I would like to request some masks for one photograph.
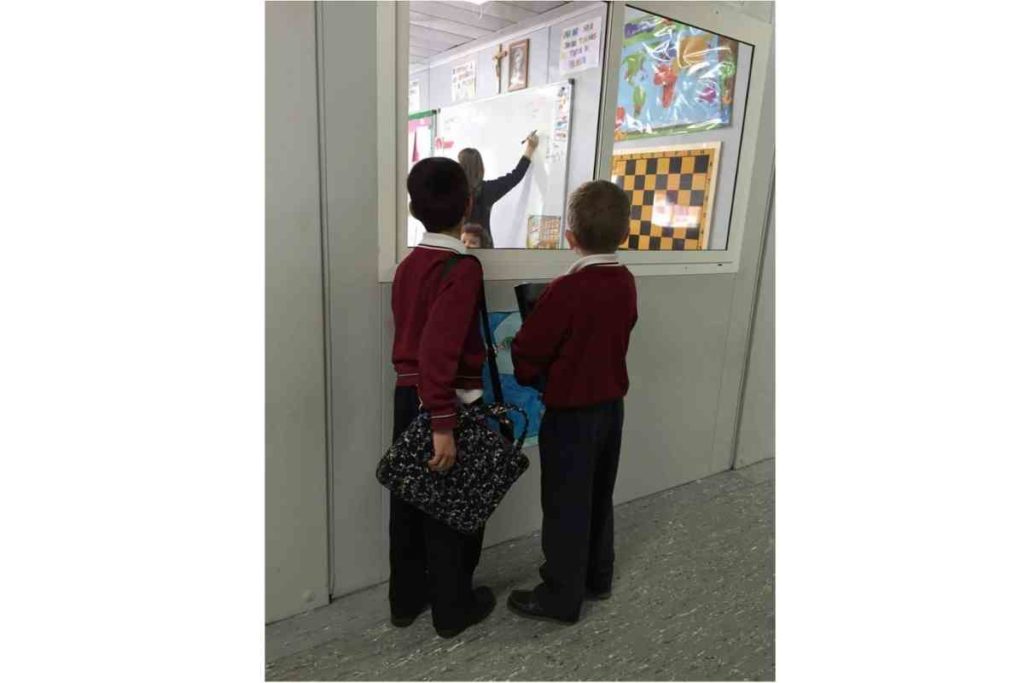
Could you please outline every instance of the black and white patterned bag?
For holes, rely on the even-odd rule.
[[[378,481],[401,499],[460,532],[473,533],[482,527],[511,487],[528,467],[528,460],[521,450],[526,433],[525,415],[518,407],[501,404],[477,404],[459,408],[455,430],[457,456],[455,464],[447,472],[433,472],[426,464],[433,456],[433,434],[429,414],[423,411],[390,448],[378,464],[376,474]],[[518,412],[524,417],[524,426],[513,444],[488,426],[488,417],[511,425],[508,412]]]
[[[488,320],[486,298],[481,291],[479,312],[487,351],[487,363],[496,402],[489,405],[479,403],[459,408],[454,432],[457,456],[455,464],[447,472],[433,472],[426,464],[433,456],[433,435],[429,413],[422,411],[381,458],[376,471],[377,480],[401,499],[460,532],[473,533],[482,527],[516,480],[530,465],[521,448],[528,429],[528,418],[520,408],[504,403],[496,360],[496,351]],[[523,417],[523,428],[513,442],[513,427],[509,412],[517,412]],[[476,258],[472,256],[454,255],[444,264],[442,279],[461,258]],[[499,425],[498,433],[489,427],[487,419],[496,419]]]

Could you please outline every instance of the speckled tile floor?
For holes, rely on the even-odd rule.
[[[681,680],[774,680],[774,460],[738,469],[618,506],[616,513],[617,571],[612,599],[585,605],[583,619],[572,627],[520,619],[503,605],[511,588],[533,586],[541,558],[539,533],[484,550],[476,581],[493,587],[498,597],[498,608],[485,622],[448,641],[435,636],[427,614],[406,630],[394,629],[388,622],[385,584],[342,598],[323,608],[266,627],[267,680]]]

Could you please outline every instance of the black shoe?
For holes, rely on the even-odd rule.
[[[475,600],[474,606],[470,610],[468,617],[465,623],[458,627],[452,628],[435,628],[438,635],[443,638],[452,638],[460,634],[467,628],[483,621],[494,609],[496,605],[496,599],[491,589],[484,586],[474,588],[473,593]]]
[[[542,607],[533,591],[518,590],[511,592],[507,601],[508,608],[513,612],[523,617],[546,621],[563,624],[575,624],[578,620],[578,616],[574,619],[568,619],[549,613]]]
[[[391,622],[393,626],[400,628],[404,628],[409,626],[424,612],[428,609],[430,603],[424,603],[422,607],[412,615],[396,615],[393,611],[391,615]]]
[[[585,598],[592,600],[606,600],[610,598],[612,593],[610,588],[603,590],[594,590],[588,588],[585,593]]]

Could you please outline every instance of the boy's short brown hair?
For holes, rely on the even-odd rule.
[[[588,252],[599,253],[614,253],[628,235],[631,205],[629,198],[623,190],[613,183],[603,180],[598,180],[585,183],[576,189],[569,198],[568,227],[573,232],[580,247]]]

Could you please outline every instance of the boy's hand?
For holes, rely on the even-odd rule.
[[[445,471],[449,469],[454,465],[456,458],[456,447],[453,430],[433,431],[433,438],[434,456],[429,460],[427,464],[430,469],[434,471]]]

